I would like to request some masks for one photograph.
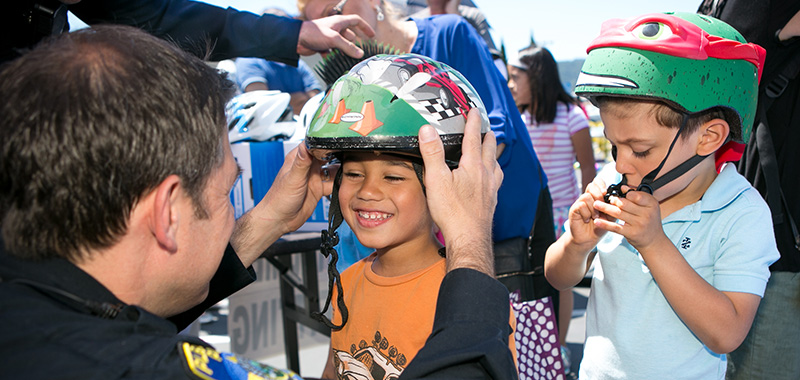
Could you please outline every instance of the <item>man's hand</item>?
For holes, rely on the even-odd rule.
[[[286,155],[285,161],[268,192],[256,206],[238,220],[232,237],[231,243],[245,266],[249,266],[254,261],[273,243],[284,234],[295,231],[310,217],[322,196],[329,194],[332,190],[332,182],[324,181],[322,177],[321,162],[312,157],[304,143],[302,143]]]
[[[310,55],[320,52],[324,52],[336,47],[349,56],[359,58],[363,56],[363,51],[352,42],[359,38],[369,38],[374,37],[374,30],[359,15],[336,15],[302,23],[298,39],[297,53],[301,55]]]
[[[477,110],[472,110],[469,114],[462,144],[462,155],[457,169],[451,171],[445,163],[443,145],[439,136],[435,129],[429,126],[422,127],[419,132],[420,150],[422,154],[425,166],[424,180],[427,194],[427,201],[432,217],[443,233],[447,247],[447,263],[448,271],[459,268],[472,268],[494,277],[494,270],[491,233],[493,216],[497,201],[497,191],[503,179],[503,173],[496,160],[496,142],[493,133],[486,133],[482,144],[480,133],[481,121]]]

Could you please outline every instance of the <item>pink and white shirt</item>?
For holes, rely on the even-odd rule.
[[[548,185],[553,202],[553,208],[562,207],[569,207],[579,196],[580,190],[574,168],[576,156],[572,142],[571,136],[582,129],[589,127],[587,118],[580,107],[558,102],[556,116],[552,123],[538,125],[527,110],[522,113],[523,117],[536,154],[548,179]]]

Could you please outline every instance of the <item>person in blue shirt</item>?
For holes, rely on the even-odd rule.
[[[739,346],[749,331],[770,276],[769,266],[779,258],[768,205],[731,163],[718,168],[716,158],[727,156],[737,143],[748,141],[757,107],[757,92],[765,55],[763,47],[747,42],[733,27],[717,19],[689,12],[649,13],[629,19],[614,19],[604,22],[599,36],[591,44],[575,88],[576,93],[591,100],[599,109],[615,162],[616,180],[608,183],[603,178],[608,165],[570,208],[567,231],[547,250],[545,276],[560,290],[581,282],[591,264],[594,268],[586,320],[586,340],[578,377],[596,379],[725,379],[727,354]]]
[[[307,64],[299,59],[297,67],[278,62],[274,62],[259,58],[242,57],[235,60],[237,83],[241,91],[246,92],[261,90],[276,90],[291,94],[290,103],[295,114],[298,116],[304,104],[312,97],[321,91],[321,86]]]
[[[290,106],[291,104],[294,114],[299,115],[304,104],[312,97],[321,91],[322,87],[312,72],[310,68],[304,61],[300,60],[296,67],[279,62],[268,61],[262,58],[248,57],[241,57],[236,59],[236,80],[240,90],[244,92],[263,90],[275,90],[291,94]],[[268,8],[262,13],[285,17],[290,17],[286,12],[278,8]]]

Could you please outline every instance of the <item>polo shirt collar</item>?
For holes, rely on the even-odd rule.
[[[737,198],[745,191],[751,187],[748,181],[737,172],[734,163],[728,163],[723,168],[700,200],[677,211],[665,218],[663,223],[694,221],[699,221],[703,212],[714,212],[726,207]]]

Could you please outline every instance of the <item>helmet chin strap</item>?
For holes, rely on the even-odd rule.
[[[643,191],[652,194],[658,189],[676,179],[690,170],[709,155],[702,156],[696,154],[660,177],[656,178],[666,162],[671,152],[686,126],[689,118],[689,114],[684,114],[680,127],[670,146],[666,155],[657,168],[648,173],[642,180],[635,191]],[[606,202],[608,202],[608,197],[612,196],[624,197],[626,193],[622,193],[621,186],[627,184],[627,178],[623,175],[622,181],[617,184],[609,186],[606,196]],[[616,154],[614,153],[614,157],[616,160]]]
[[[339,237],[336,231],[343,220],[339,203],[338,192],[342,180],[343,172],[340,167],[335,176],[331,198],[328,229],[322,231],[322,238],[321,251],[324,256],[330,258],[328,266],[328,293],[323,310],[320,312],[313,312],[311,316],[335,331],[341,330],[347,322],[349,313],[344,301],[343,290],[340,278],[340,274],[336,266],[338,259],[338,254],[335,248],[339,241]],[[341,314],[342,320],[340,325],[335,325],[332,321],[324,315],[331,304],[334,286],[336,286],[337,294],[337,305]]]

